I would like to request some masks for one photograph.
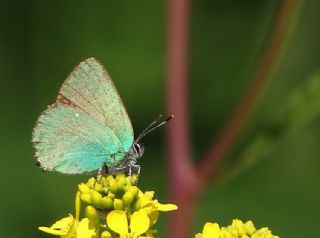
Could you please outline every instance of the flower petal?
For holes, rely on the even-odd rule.
[[[162,204],[157,202],[156,204],[157,210],[164,212],[176,210],[179,208],[174,204]]]
[[[131,215],[130,229],[131,227],[131,233],[135,235],[140,235],[144,233],[148,230],[150,223],[150,221],[148,215],[142,210],[135,212]]]
[[[87,218],[85,218],[80,221],[80,222],[77,229],[77,238],[92,238],[96,233],[94,227],[93,229],[89,229],[89,219]]]
[[[56,229],[62,229],[72,226],[75,220],[71,214],[68,215],[70,216],[61,219],[53,224],[51,227],[51,228]]]
[[[56,222],[50,227],[39,227],[39,230],[54,235],[58,235],[62,236],[63,235],[67,235],[73,227],[74,226],[76,221],[71,214],[67,217],[63,218]]]
[[[107,224],[110,229],[115,232],[122,236],[126,234],[128,234],[128,223],[127,219],[126,214],[124,211],[120,210],[115,210],[111,212],[110,212],[107,217]]]
[[[152,200],[152,199],[154,195],[154,191],[146,191],[144,194],[144,195],[147,199]]]
[[[66,235],[67,233],[67,232],[59,230],[52,229],[48,227],[39,227],[38,229],[46,233],[59,236]]]
[[[79,191],[76,193],[75,204],[76,216],[76,220],[79,220],[81,205],[81,193]]]
[[[154,210],[148,213],[147,211],[147,213],[150,221],[150,225],[154,225],[157,221],[159,216],[159,212],[158,210]]]
[[[218,224],[217,223],[213,223],[207,222],[204,227],[203,230],[203,237],[206,238],[219,238],[220,236],[220,228]]]
[[[154,207],[155,206],[155,202],[153,201],[147,201],[144,199],[140,199],[142,209],[143,208],[150,207]]]
[[[147,191],[143,194],[140,194],[139,199],[138,198],[140,205],[141,203],[141,207],[143,207],[148,206],[153,204],[153,203],[152,199],[154,195],[154,191]]]

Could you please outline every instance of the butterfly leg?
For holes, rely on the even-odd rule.
[[[140,173],[140,165],[132,164],[128,164],[130,165],[124,166],[111,168],[110,167],[108,172],[112,174],[113,175],[115,175],[119,173],[125,173],[129,176],[130,176],[134,173],[136,173],[138,177]]]
[[[94,187],[97,181],[99,183],[101,177],[106,174],[108,173],[108,168],[106,164],[107,163],[103,163],[100,168],[99,167],[98,173],[95,177]]]
[[[115,175],[121,173],[125,173],[127,171],[127,167],[123,166],[118,166],[120,167],[113,167],[108,169],[108,172],[113,175]]]
[[[140,169],[140,165],[134,164],[129,164],[128,169],[128,175],[130,176],[133,174],[131,173],[136,173],[137,175],[138,176],[139,176],[141,168]]]
[[[103,163],[99,169],[98,171],[98,175],[104,175],[108,173],[109,171],[108,172],[108,168],[106,164],[107,163]]]

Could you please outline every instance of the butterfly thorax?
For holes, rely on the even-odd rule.
[[[108,171],[106,172],[113,174],[113,175],[124,172],[125,173],[129,175],[133,173],[137,173],[139,176],[140,170],[140,165],[137,164],[138,159],[143,156],[144,150],[144,146],[136,142],[134,142],[132,146],[121,162],[114,166],[107,166],[106,170]],[[104,173],[104,171],[100,169],[99,173]]]

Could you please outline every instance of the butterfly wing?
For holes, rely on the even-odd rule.
[[[128,151],[132,145],[133,141],[133,131],[131,123],[120,97],[109,75],[100,63],[93,58],[90,58],[81,63],[69,76],[60,89],[60,95],[77,105],[77,107],[84,111],[93,117],[100,123],[109,127],[113,130],[118,137],[124,147],[124,151]]]
[[[87,114],[81,111],[76,108],[59,106],[54,106],[50,108],[39,118],[33,139],[36,149],[36,155],[43,169],[51,171],[57,171],[70,174],[88,172],[96,170],[101,166],[103,162],[116,163],[116,156],[122,146],[120,141],[111,128],[103,126]]]
[[[36,150],[36,156],[42,167],[46,170],[54,170],[66,173],[80,173],[92,171],[99,169],[102,163],[109,165],[114,165],[123,159],[126,152],[128,152],[133,142],[133,131],[130,120],[113,83],[102,65],[92,58],[79,64],[69,76],[63,84],[60,90],[56,103],[43,113],[40,117],[34,130],[33,136],[33,140]]]

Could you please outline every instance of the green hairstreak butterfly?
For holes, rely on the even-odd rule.
[[[35,156],[40,167],[46,171],[56,171],[67,174],[78,174],[97,171],[103,173],[106,169],[113,174],[124,172],[131,174],[132,171],[139,173],[141,168],[136,162],[144,153],[144,147],[139,144],[140,139],[151,131],[164,124],[172,118],[171,116],[165,120],[161,121],[161,115],[157,120],[153,122],[135,139],[131,122],[125,108],[112,80],[102,65],[95,58],[89,58],[78,65],[67,78],[60,89],[56,102],[48,107],[40,116],[33,131],[33,136],[32,141],[36,150]]]

